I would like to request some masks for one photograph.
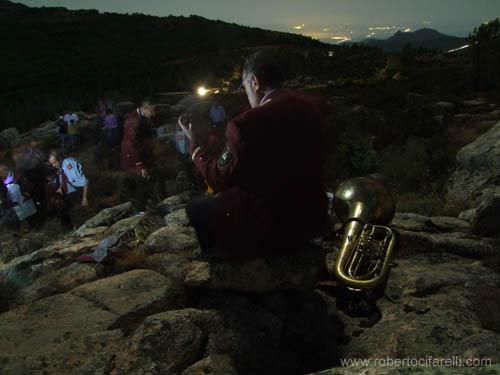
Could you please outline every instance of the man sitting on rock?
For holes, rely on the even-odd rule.
[[[311,240],[323,231],[327,216],[327,199],[324,188],[322,172],[322,102],[305,95],[279,89],[283,76],[281,66],[269,55],[259,52],[246,59],[241,81],[252,109],[241,114],[228,123],[224,149],[220,152],[213,147],[206,131],[198,131],[195,124],[188,124],[178,121],[191,142],[190,151],[197,170],[218,195],[194,200],[187,206],[187,214],[197,233],[203,250],[214,248],[216,254],[226,257],[244,257],[303,249]]]
[[[88,201],[87,199],[89,187],[89,180],[85,177],[81,163],[75,159],[68,157],[64,158],[60,151],[54,150],[49,155],[49,162],[57,172],[56,183],[58,187],[55,193],[62,197],[59,201],[57,209],[58,215],[62,222],[68,227],[72,227],[72,222],[68,212],[73,203],[78,196],[76,193],[79,188],[83,188],[83,192],[81,202],[82,207],[88,206]]]

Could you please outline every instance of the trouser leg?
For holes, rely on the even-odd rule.
[[[215,224],[216,198],[212,196],[206,197],[195,198],[190,201],[186,208],[187,215],[197,234],[201,249],[204,251],[215,247],[216,243],[215,238]]]

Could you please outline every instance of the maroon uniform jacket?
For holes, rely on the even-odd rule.
[[[277,250],[288,250],[303,246],[303,242],[312,238],[323,231],[327,215],[327,203],[322,174],[322,141],[321,136],[323,121],[320,102],[301,94],[286,92],[274,92],[265,104],[243,113],[228,123],[226,134],[226,146],[222,152],[215,152],[209,147],[201,147],[194,155],[195,166],[208,183],[217,193],[216,206],[215,237],[218,250],[227,255],[236,252],[251,255]],[[193,144],[192,151],[197,148]]]
[[[123,139],[121,148],[120,165],[121,168],[132,173],[140,176],[143,167],[137,163],[143,163],[145,155],[145,147],[144,142],[146,138],[148,126],[146,120],[139,112],[139,110],[135,110],[128,115],[124,127]]]

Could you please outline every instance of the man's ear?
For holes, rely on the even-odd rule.
[[[254,89],[255,92],[258,92],[261,86],[259,78],[256,75],[252,74],[250,80],[251,80],[251,84]]]

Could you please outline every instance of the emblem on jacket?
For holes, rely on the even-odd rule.
[[[224,150],[220,156],[217,162],[217,167],[221,170],[223,169],[229,164],[233,157],[231,152],[229,148],[226,146]]]

